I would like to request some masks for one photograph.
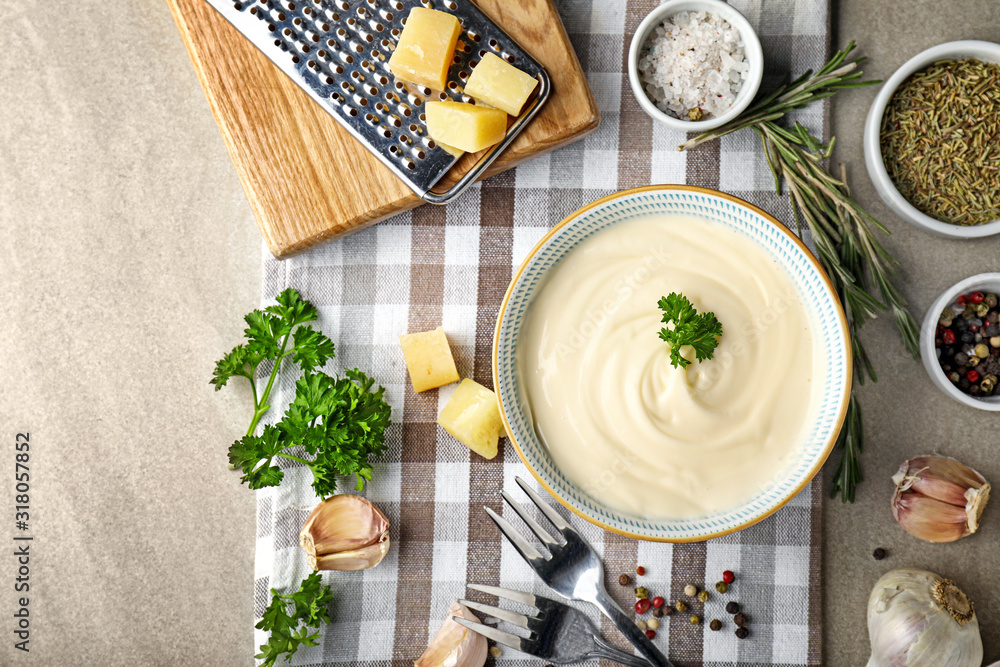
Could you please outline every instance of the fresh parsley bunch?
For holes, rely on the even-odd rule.
[[[691,362],[680,355],[680,348],[685,345],[689,345],[694,349],[699,362],[713,357],[714,351],[718,344],[718,337],[722,335],[722,325],[716,318],[713,312],[698,313],[687,297],[677,293],[672,293],[660,299],[658,305],[663,312],[662,322],[673,326],[661,328],[659,337],[670,345],[671,366],[686,368]]]
[[[276,589],[271,589],[272,599],[261,620],[255,627],[270,632],[269,642],[260,646],[261,652],[254,657],[262,660],[265,667],[271,667],[283,653],[285,657],[288,662],[301,645],[310,646],[317,646],[320,635],[319,631],[310,633],[308,628],[319,628],[322,622],[330,623],[329,605],[334,596],[330,586],[322,585],[320,572],[313,572],[302,582],[298,591],[290,594],[279,594]],[[289,602],[293,605],[292,614],[287,613]]]
[[[297,461],[309,467],[314,475],[312,486],[319,497],[331,496],[336,490],[336,475],[356,474],[358,491],[371,479],[372,469],[369,459],[385,450],[384,433],[390,419],[391,409],[384,400],[382,387],[373,390],[375,381],[357,369],[346,371],[345,377],[333,377],[318,370],[334,355],[334,344],[328,337],[306,324],[318,318],[317,309],[290,287],[277,297],[277,304],[247,315],[246,343],[236,347],[217,363],[211,383],[219,390],[234,376],[247,377],[253,390],[254,412],[246,435],[229,447],[229,460],[232,466],[243,470],[242,480],[253,489],[279,485],[284,473],[275,463],[275,456]],[[268,400],[279,370],[288,358],[304,372],[296,383],[296,396],[278,424],[265,426],[260,435],[254,434],[260,419],[270,408]],[[270,362],[269,379],[259,397],[254,379],[259,368],[266,368],[265,362]],[[287,451],[296,446],[302,446],[302,456]]]

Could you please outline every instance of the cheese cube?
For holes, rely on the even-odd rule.
[[[457,370],[444,329],[440,325],[437,329],[425,332],[401,335],[399,339],[414,391],[419,393],[423,391],[459,381],[460,377]]]
[[[472,97],[478,102],[500,109],[513,116],[518,116],[527,100],[538,84],[538,80],[507,62],[493,53],[487,53],[473,71],[465,87],[465,93]]]
[[[438,146],[451,155],[457,158],[462,157],[465,153],[465,151],[441,142],[436,142],[437,146]]]
[[[439,11],[420,7],[416,7],[411,10],[394,51],[388,62],[388,67],[396,78],[440,91],[446,90],[448,71],[452,63],[457,42],[461,29],[461,24],[455,16]]]
[[[445,430],[476,453],[488,459],[494,458],[498,451],[498,439],[506,435],[500,413],[496,394],[471,379],[464,379],[459,385],[440,414],[437,421]]]
[[[428,134],[434,141],[468,152],[476,152],[499,142],[505,137],[507,125],[507,114],[499,109],[489,108],[466,103],[449,101],[430,101],[425,103],[425,111]]]

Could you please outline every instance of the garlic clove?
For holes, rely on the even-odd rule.
[[[970,489],[978,489],[984,485],[989,486],[981,474],[950,457],[934,457],[924,456],[915,458],[904,463],[897,475],[903,473],[910,490],[955,505],[966,505],[966,492]]]
[[[892,502],[893,515],[902,527],[918,538],[933,542],[951,542],[976,532],[989,498],[990,486],[981,474],[953,458],[936,456],[920,456],[904,462],[892,479],[896,487]]]
[[[481,621],[469,609],[454,600],[449,607],[445,621],[425,651],[414,663],[414,667],[482,667],[486,662],[488,647],[486,639],[478,634],[453,621],[451,616],[458,616],[474,622]]]
[[[300,545],[305,551],[313,569],[352,570],[367,569],[378,564],[389,550],[389,521],[376,506],[363,497],[351,494],[339,494],[326,499],[315,508],[307,519],[300,533]]]
[[[329,553],[321,556],[307,555],[310,566],[315,570],[357,571],[371,568],[378,564],[388,552],[390,545],[390,540],[387,536],[384,541],[369,545],[362,548],[350,551]]]
[[[929,542],[940,543],[955,541],[970,534],[965,508],[948,504],[931,498],[915,494],[901,497],[893,507],[893,514],[899,524],[912,535]]]

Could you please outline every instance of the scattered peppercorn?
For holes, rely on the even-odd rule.
[[[642,599],[647,599],[649,595],[648,589],[642,586],[635,588],[635,597]]]
[[[648,599],[640,599],[636,601],[634,608],[637,614],[645,614],[650,609],[651,605]]]
[[[717,619],[713,619],[709,626],[712,631],[719,631],[722,627],[722,622]]]
[[[645,635],[649,640],[653,640],[656,636],[656,632],[653,630],[646,630]]]
[[[732,584],[735,579],[735,574],[731,571],[727,570],[723,572],[723,581],[727,584]]]
[[[664,614],[664,609],[654,607],[652,611],[653,616],[658,618],[663,616]],[[670,607],[666,608],[668,611],[672,611]]]
[[[683,600],[678,600],[674,605],[677,611],[684,612],[688,610],[688,606]]]
[[[749,619],[745,613],[740,612],[735,615],[733,619],[734,623],[739,627],[743,627],[747,625],[749,621]]]
[[[696,614],[692,614],[689,618],[689,621],[691,625],[698,625],[702,622],[701,621],[700,617]]]
[[[744,639],[750,635],[749,630],[745,627],[739,627],[735,633],[737,638]]]
[[[648,625],[646,622],[641,619],[637,619],[635,622],[636,626],[642,631],[644,631],[647,629]]]
[[[661,611],[664,616],[671,616],[675,611],[674,607],[669,606],[665,606],[660,610],[653,610],[656,611]]]
[[[646,624],[649,629],[656,630],[658,629],[660,624],[658,620],[652,617]]]
[[[706,590],[702,590],[698,592],[697,597],[698,600],[703,603],[707,602],[710,598],[710,594]]]
[[[620,576],[618,581],[621,586],[627,586],[631,583],[631,579],[628,575],[623,573]]]
[[[725,594],[728,590],[728,585],[723,581],[719,581],[715,586],[716,590],[721,594]]]
[[[880,561],[886,558],[887,554],[886,550],[882,548],[876,548],[873,553],[873,558],[878,561]]]
[[[725,608],[726,612],[730,614],[736,614],[740,612],[740,604],[734,601],[729,601]]]
[[[665,604],[665,599],[660,596],[655,596],[651,601],[653,607],[657,609],[661,607]]]
[[[646,571],[644,567],[642,566],[638,566],[636,570],[636,573],[641,576],[645,575]]]
[[[497,658],[501,657],[503,653],[501,648],[495,645],[489,648],[489,652],[492,657]]]
[[[692,584],[689,584],[684,587],[684,594],[688,596],[688,597],[692,597],[696,596],[698,592],[698,588]]]

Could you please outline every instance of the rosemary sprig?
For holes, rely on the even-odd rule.
[[[919,330],[904,298],[895,283],[895,261],[882,245],[876,232],[890,234],[883,225],[866,212],[851,197],[842,167],[840,179],[831,175],[824,166],[832,152],[835,138],[827,144],[814,137],[800,123],[789,129],[775,123],[790,111],[831,96],[840,90],[880,83],[876,81],[863,81],[857,67],[863,58],[844,63],[854,46],[853,41],[815,74],[810,71],[763,96],[738,118],[725,125],[697,136],[678,147],[685,150],[745,128],[751,128],[761,139],[766,160],[774,176],[776,189],[780,194],[782,181],[789,195],[794,218],[800,234],[804,223],[811,232],[820,262],[828,274],[845,310],[859,385],[868,377],[877,382],[877,375],[859,336],[859,331],[866,321],[885,311],[891,312],[904,343],[914,358],[919,358]],[[831,496],[840,495],[843,502],[854,502],[856,485],[863,480],[860,458],[865,444],[861,408],[852,389],[846,420],[835,447],[840,453]]]

